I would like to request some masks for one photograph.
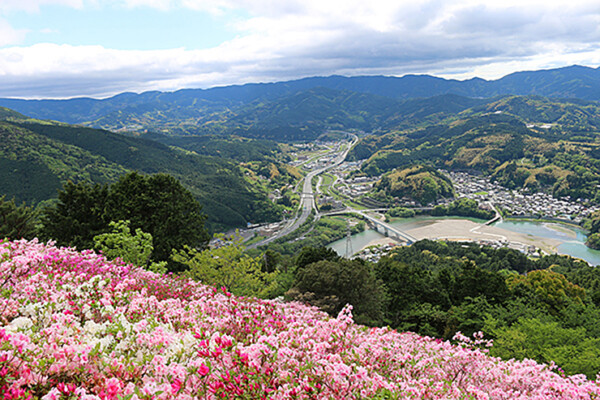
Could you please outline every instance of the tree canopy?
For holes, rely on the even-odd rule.
[[[14,199],[8,201],[5,196],[0,196],[0,239],[4,238],[19,239],[23,238],[32,239],[37,233],[35,224],[37,217],[37,212],[31,207],[27,206],[24,204],[17,206]]]
[[[187,245],[193,248],[201,248],[208,242],[209,236],[204,226],[205,219],[200,205],[186,189],[173,177],[165,174],[145,175],[135,172],[122,176],[114,185],[106,186],[68,182],[59,193],[59,202],[44,209],[42,220],[42,238],[56,240],[59,245],[75,246],[79,248],[94,248],[94,237],[111,231],[110,221],[130,221],[130,229],[135,231],[139,229],[151,235],[153,243],[152,261],[168,261],[173,249],[180,249]],[[170,269],[177,267],[173,264]]]

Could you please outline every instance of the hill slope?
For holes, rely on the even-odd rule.
[[[242,226],[249,221],[262,221],[277,218],[277,211],[261,189],[247,181],[235,163],[225,159],[188,153],[145,139],[130,137],[106,131],[65,125],[33,122],[20,123],[0,121],[0,180],[2,193],[21,201],[34,203],[56,197],[57,191],[67,179],[75,182],[104,183],[112,182],[125,172],[135,170],[150,174],[162,172],[175,176],[190,190],[203,206],[203,211],[207,214],[209,226],[214,229]]]
[[[600,395],[600,386],[582,376],[565,377],[553,371],[553,367],[538,364],[530,360],[505,362],[488,356],[476,346],[486,342],[479,339],[469,345],[462,346],[413,334],[378,328],[368,329],[353,323],[350,308],[345,308],[335,320],[314,309],[299,304],[234,297],[230,293],[174,276],[159,275],[134,267],[110,263],[90,252],[79,253],[31,242],[5,242],[0,245],[0,273],[5,282],[0,308],[3,327],[0,331],[1,357],[0,394],[5,398],[79,398],[115,400],[122,398],[191,399],[217,398],[332,399],[367,398],[445,399],[450,398],[522,399],[590,399]]]

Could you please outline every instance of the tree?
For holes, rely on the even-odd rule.
[[[121,177],[116,183],[111,186],[107,206],[107,213],[112,220],[131,220],[131,229],[140,229],[151,234],[154,241],[154,250],[151,258],[156,261],[168,261],[173,249],[182,249],[185,245],[194,248],[200,248],[206,245],[210,238],[204,226],[205,218],[201,211],[201,205],[195,200],[190,192],[182,186],[176,178],[166,174],[158,174],[146,176],[136,172],[132,172]]]
[[[58,202],[51,206],[47,207],[43,210],[41,220],[42,224],[41,235],[43,239],[55,240],[58,245],[69,246],[75,246],[80,249],[89,249],[93,247],[93,237],[107,231],[109,219],[107,219],[105,207],[109,193],[108,186],[95,184],[81,183],[75,184],[69,180],[58,194]]]
[[[37,230],[35,224],[38,214],[34,209],[23,204],[20,206],[16,206],[14,199],[7,201],[4,196],[0,196],[0,239],[4,238],[17,239],[25,238],[26,239],[31,239],[36,236]]]
[[[384,293],[381,285],[376,279],[374,272],[368,264],[361,260],[338,259],[334,261],[322,260],[305,266],[298,271],[294,287],[287,293],[288,297],[298,300],[308,300],[311,304],[320,306],[332,315],[337,315],[346,304],[351,304],[354,308],[354,314],[357,322],[372,325],[381,323],[383,318],[383,309]]]
[[[440,280],[435,277],[433,273],[419,266],[406,264],[390,257],[383,257],[375,266],[376,277],[383,283],[388,300],[386,311],[386,321],[394,328],[406,329],[420,331],[421,322],[413,312],[424,304],[435,307],[440,306],[444,309],[450,308],[450,301],[447,288],[440,284]],[[439,334],[443,334],[443,325],[439,330]]]
[[[551,270],[552,266],[550,268],[542,270],[536,270],[529,272],[526,276],[520,275],[512,275],[507,280],[507,284],[510,290],[514,293],[523,296],[529,296],[536,301],[548,309],[551,314],[557,314],[564,308],[573,303],[578,304],[582,304],[586,294],[584,289],[568,281],[565,276]]]
[[[130,221],[112,221],[108,224],[113,228],[112,232],[100,234],[94,237],[95,248],[103,253],[103,255],[109,259],[114,259],[119,258],[126,263],[133,264],[137,266],[146,267],[150,270],[158,273],[162,273],[166,272],[166,262],[153,263],[149,264],[151,254],[153,250],[152,237],[149,233],[144,232],[139,228],[135,230],[135,235],[132,235],[129,227]]]
[[[569,375],[581,373],[587,375],[590,379],[595,377],[600,367],[600,339],[587,337],[585,328],[565,328],[556,322],[546,322],[536,318],[527,319],[523,318],[510,327],[504,327],[496,328],[490,318],[485,329],[495,337],[493,346],[491,350],[491,355],[507,359],[515,358],[519,359],[530,358],[543,363],[553,361]]]
[[[204,227],[205,216],[201,212],[201,206],[185,188],[174,177],[164,174],[146,176],[133,171],[121,177],[119,181],[110,186],[91,185],[86,183],[75,184],[69,181],[59,193],[59,201],[44,210],[42,218],[43,228],[43,238],[56,240],[59,245],[75,246],[81,249],[93,249],[95,236],[111,231],[110,221],[130,221],[130,229],[135,230],[139,229],[152,235],[154,248],[152,255],[153,261],[168,261],[173,249],[182,249],[185,245],[195,248],[201,248],[208,242],[209,236]],[[170,263],[169,268],[175,270],[178,266]]]
[[[193,249],[186,246],[184,249],[175,251],[173,255],[173,260],[188,267],[187,273],[190,277],[203,283],[217,287],[224,287],[234,294],[241,296],[269,297],[276,289],[276,280],[277,272],[262,272],[262,257],[251,257],[243,254],[244,248],[241,244],[241,239],[228,238],[228,243],[220,247],[201,250]]]
[[[96,235],[94,238],[95,249],[102,251],[103,255],[110,259],[121,258],[124,262],[133,264],[139,266],[143,266],[148,263],[152,250],[152,236],[138,228],[135,233],[135,236],[131,234],[129,226],[130,221],[111,221],[109,225],[113,228],[112,232]]]
[[[589,235],[587,239],[585,244],[589,247],[596,250],[600,249],[600,233],[591,233],[593,234]]]
[[[460,271],[456,275],[451,297],[455,304],[460,304],[466,297],[474,298],[483,295],[492,303],[501,303],[509,297],[509,292],[503,276],[499,273],[485,270],[479,267],[472,261],[465,260],[461,267]]]
[[[313,247],[307,246],[302,248],[296,260],[296,265],[299,270],[303,268],[307,265],[323,260],[335,261],[340,259],[340,256],[333,249],[322,246],[320,247]]]

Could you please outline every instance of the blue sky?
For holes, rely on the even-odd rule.
[[[248,0],[0,0],[0,97],[45,98],[64,98],[80,96],[107,97],[123,91],[170,90],[192,87],[202,88],[251,82],[269,82],[319,75],[430,74],[448,78],[467,79],[476,76],[486,79],[496,79],[515,71],[558,67],[575,64],[597,67],[600,63],[600,2],[588,0],[505,0],[501,1],[481,0]]]
[[[79,45],[101,45],[108,48],[123,50],[145,50],[178,48],[199,49],[214,47],[225,41],[235,39],[236,31],[232,24],[236,20],[241,20],[242,16],[232,12],[226,14],[216,15],[201,11],[177,8],[163,10],[149,7],[95,6],[76,8],[58,4],[41,5],[38,11],[14,10],[7,14],[7,18],[15,29],[27,30],[21,45],[30,46],[39,43],[47,43]]]

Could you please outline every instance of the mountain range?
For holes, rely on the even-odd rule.
[[[35,118],[47,119],[116,131],[149,131],[173,134],[192,134],[221,133],[234,131],[253,137],[266,137],[277,138],[281,133],[281,128],[296,128],[300,130],[289,135],[288,139],[313,138],[314,132],[329,127],[368,129],[378,128],[380,123],[403,107],[414,108],[415,100],[444,95],[468,97],[472,103],[475,99],[514,95],[536,95],[554,98],[575,98],[594,101],[600,100],[600,69],[574,65],[557,69],[517,72],[496,80],[471,79],[462,81],[445,79],[427,75],[407,75],[402,77],[374,76],[345,77],[341,76],[313,77],[277,83],[255,83],[203,89],[185,89],[173,92],[124,93],[105,99],[77,98],[65,100],[42,100],[0,99],[0,105]],[[465,104],[466,109],[475,104]],[[440,104],[446,104],[447,96]]]

